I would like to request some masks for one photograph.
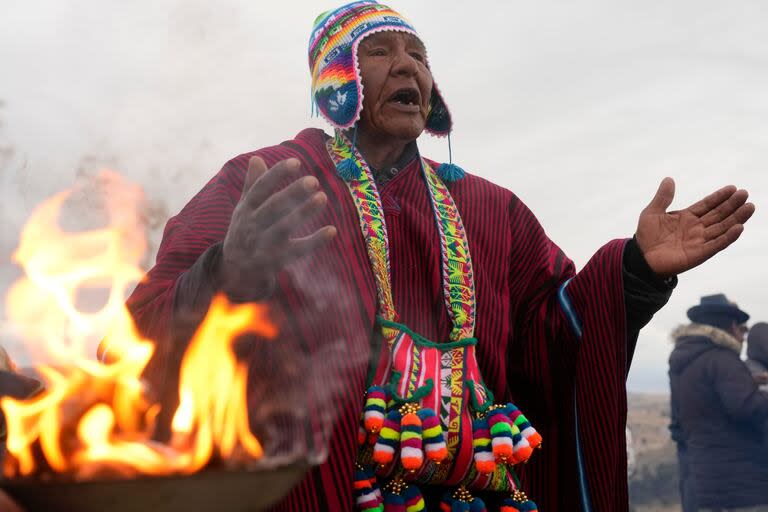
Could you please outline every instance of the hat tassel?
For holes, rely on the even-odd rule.
[[[466,173],[461,167],[452,163],[452,154],[451,150],[450,133],[448,137],[449,159],[449,163],[443,163],[438,167],[437,172],[438,176],[445,182],[453,182],[463,179]]]

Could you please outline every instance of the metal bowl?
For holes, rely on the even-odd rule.
[[[77,482],[26,480],[4,480],[0,486],[19,503],[26,512],[192,512],[253,512],[260,511],[276,503],[298,483],[310,467],[305,464],[295,464],[278,468],[249,471],[208,470],[188,476],[146,477],[129,480],[112,480]]]

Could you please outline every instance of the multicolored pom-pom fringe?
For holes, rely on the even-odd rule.
[[[448,452],[442,427],[439,419],[433,410],[428,408],[422,408],[417,413],[421,420],[422,424],[423,447],[427,458],[433,462],[439,463],[446,459]]]
[[[418,406],[414,404],[407,404],[401,408],[400,451],[400,458],[403,468],[408,471],[415,471],[422,466],[424,459],[422,432],[422,421],[418,414]]]
[[[425,458],[436,463],[441,462],[447,457],[448,453],[442,428],[439,419],[431,409],[421,409],[416,403],[407,403],[397,408],[390,409],[384,418],[373,449],[373,461],[382,466],[388,465],[395,459],[395,453],[399,450],[400,460],[404,469],[412,472],[417,470],[423,466]],[[362,433],[358,433],[359,441],[362,437]]]
[[[475,466],[478,472],[486,474],[493,473],[496,468],[496,463],[494,454],[492,448],[492,442],[490,430],[487,418],[483,417],[473,420],[473,438],[474,460]]]
[[[394,458],[396,448],[400,442],[401,429],[401,422],[402,416],[398,409],[392,409],[387,414],[385,418],[377,440],[373,449],[373,458],[376,463],[382,466],[386,466],[392,462]]]
[[[357,466],[355,470],[353,486],[355,502],[358,510],[362,512],[382,512],[385,510],[383,497],[373,470]]]
[[[386,390],[380,386],[371,386],[366,393],[366,398],[363,411],[363,424],[366,431],[372,433],[376,433],[380,431],[383,425],[384,419],[386,413],[388,397]]]

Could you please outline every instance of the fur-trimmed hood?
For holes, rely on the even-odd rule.
[[[674,330],[671,336],[676,345],[682,341],[682,338],[691,337],[706,337],[713,343],[731,349],[740,355],[743,343],[729,333],[721,329],[705,324],[692,323],[687,325],[683,325]]]
[[[675,348],[669,357],[670,373],[680,373],[701,354],[719,347],[725,348],[736,353],[738,357],[741,351],[742,343],[725,331],[709,325],[692,323],[678,327],[672,334],[672,338],[675,343]]]

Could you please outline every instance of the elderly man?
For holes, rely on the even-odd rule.
[[[674,181],[665,179],[639,219],[634,239],[612,241],[600,249],[581,272],[546,235],[531,212],[513,193],[466,172],[452,163],[439,164],[421,156],[416,140],[425,131],[442,137],[451,134],[452,118],[433,78],[423,41],[407,21],[386,6],[362,0],[318,16],[310,38],[309,57],[315,107],[335,129],[331,136],[318,129],[303,130],[292,140],[235,157],[168,223],[155,266],[128,302],[142,332],[161,343],[148,376],[161,381],[182,349],[189,325],[198,322],[215,292],[239,301],[265,301],[281,330],[279,343],[297,347],[310,363],[306,374],[295,378],[309,407],[308,436],[327,450],[327,457],[275,508],[281,510],[372,510],[535,510],[522,489],[545,510],[626,510],[625,380],[639,330],[667,300],[678,274],[699,264],[737,240],[753,210],[745,191],[727,186],[682,211],[666,212],[674,196]],[[252,382],[271,379],[261,349],[248,356],[264,371],[252,371]],[[331,435],[322,437],[322,419],[333,417]]]

